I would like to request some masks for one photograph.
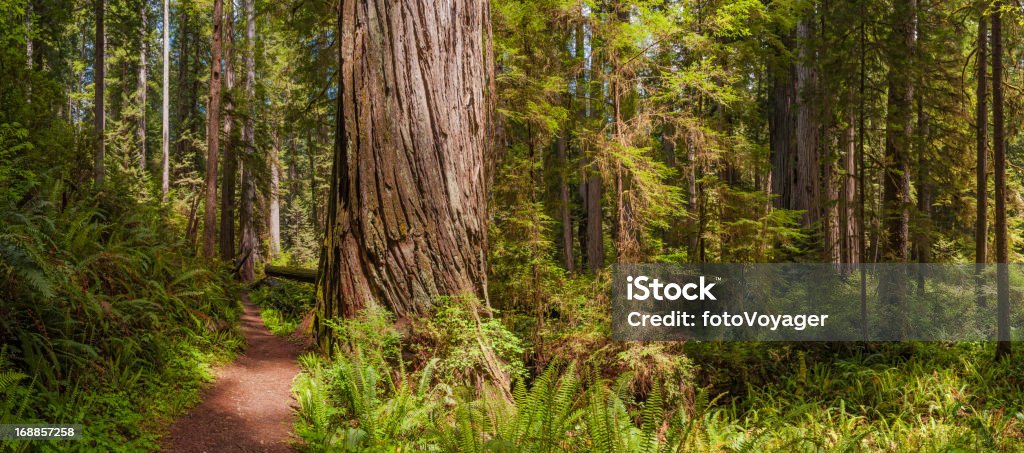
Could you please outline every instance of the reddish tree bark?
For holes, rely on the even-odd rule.
[[[224,53],[224,77],[227,93],[224,97],[224,116],[223,133],[225,140],[223,162],[223,171],[221,177],[221,199],[220,242],[219,246],[221,259],[226,262],[232,261],[235,257],[235,195],[237,170],[237,158],[234,151],[236,141],[234,135],[234,120],[233,116],[234,104],[232,97],[235,83],[235,77],[233,61],[234,37],[234,9],[232,3],[225,12],[224,35],[226,42]]]
[[[1007,187],[1006,182],[1006,155],[1004,105],[1003,71],[1002,62],[1003,54],[1001,0],[996,0],[993,5],[992,22],[992,81],[993,143],[995,210],[995,246],[997,273],[997,314],[998,340],[995,359],[1002,360],[1009,356],[1011,351],[1009,318],[1010,314],[1008,257],[1009,241],[1006,214]]]
[[[987,211],[988,124],[987,87],[987,22],[984,14],[981,15],[978,26],[977,51],[976,122],[976,212],[975,239],[976,261],[976,268],[978,288],[976,299],[978,306],[986,306],[986,297],[982,287],[984,282],[982,276],[983,268],[987,261],[987,230],[988,226]]]
[[[204,242],[203,251],[206,258],[214,258],[217,239],[217,183],[218,161],[219,132],[220,124],[219,118],[221,83],[221,31],[223,15],[223,7],[222,0],[214,0],[213,15],[211,70],[207,131],[208,151],[205,180],[206,196],[204,224]]]
[[[437,296],[469,294],[486,300],[486,170],[488,97],[484,42],[487,0],[456,0],[446,5],[428,2],[367,0],[363,2],[343,1],[339,17],[342,77],[339,96],[338,140],[336,146],[324,249],[321,254],[319,317],[352,316],[363,307],[374,302],[390,307],[399,318],[428,312]]]

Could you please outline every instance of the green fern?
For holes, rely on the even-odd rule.
[[[641,451],[646,453],[658,451],[658,431],[662,424],[663,420],[662,415],[662,402],[660,386],[656,384],[645,401],[642,413],[642,440]]]

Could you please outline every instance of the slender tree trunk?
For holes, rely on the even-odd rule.
[[[575,272],[575,261],[573,251],[573,229],[569,191],[568,176],[568,162],[567,149],[568,131],[563,129],[559,135],[557,143],[557,148],[559,167],[559,189],[562,238],[563,256],[563,264],[568,272],[572,273]]]
[[[167,197],[169,190],[169,138],[170,134],[169,127],[169,32],[170,25],[169,14],[169,0],[163,0],[163,61],[162,104],[162,137],[161,141],[162,151],[162,173],[161,184],[163,200],[167,202]]]
[[[235,184],[238,171],[235,150],[236,142],[234,134],[234,95],[235,77],[233,55],[235,46],[234,35],[234,1],[230,0],[225,10],[224,21],[224,59],[223,68],[226,91],[224,98],[224,114],[223,135],[225,140],[223,158],[223,169],[221,177],[221,209],[219,246],[221,261],[230,262],[235,259]]]
[[[918,222],[914,244],[916,257],[919,264],[925,264],[929,262],[931,249],[930,236],[931,205],[932,203],[931,194],[929,160],[927,153],[927,145],[929,141],[929,128],[928,115],[924,108],[922,95],[918,94],[917,99],[918,108],[916,133],[917,137],[917,206]],[[918,291],[923,293],[925,286],[925,266],[917,266],[916,274]]]
[[[306,145],[309,169],[309,182],[311,206],[310,214],[315,236],[318,240],[321,239],[322,225],[322,221],[319,207],[318,196],[319,192],[316,175],[317,171],[316,162],[316,157],[315,153],[316,149],[308,135],[307,137],[307,147]]]
[[[33,24],[33,13],[34,9],[32,0],[26,3],[26,8],[24,21],[25,25],[26,57],[26,68],[30,73],[34,68],[34,40],[32,28]],[[31,101],[31,96],[29,96],[29,101]]]
[[[182,139],[191,128],[191,113],[195,107],[189,95],[189,75],[193,70],[190,64],[191,56],[190,42],[191,38],[191,22],[187,9],[189,1],[181,1],[181,18],[174,41],[178,44],[178,67],[176,83],[178,87],[177,92],[177,99],[175,105],[175,127],[177,131],[177,139],[174,144],[177,156],[185,156],[191,152],[190,141]]]
[[[94,100],[94,133],[96,138],[94,157],[94,182],[96,187],[102,187],[105,177],[105,168],[104,164],[105,154],[105,118],[104,99],[105,77],[105,30],[104,25],[106,0],[95,0],[96,22],[94,47],[95,45],[94,78],[95,95]]]
[[[281,249],[280,214],[280,200],[279,196],[280,184],[280,164],[279,159],[281,147],[279,131],[275,131],[274,142],[269,159],[270,183],[270,190],[268,196],[269,200],[268,205],[270,245],[270,255],[273,259],[279,256]]]
[[[34,5],[32,0],[27,0],[25,7],[24,25],[25,29],[25,46],[26,64],[25,68],[29,76],[25,79],[27,96],[26,101],[28,104],[32,104],[32,95],[33,91],[32,83],[34,67],[34,47],[33,24]]]
[[[687,234],[688,238],[687,243],[687,257],[689,262],[700,262],[699,247],[702,231],[702,227],[701,218],[699,214],[700,210],[697,179],[698,165],[695,145],[687,141],[687,172],[686,176],[687,188],[687,205],[688,221]]]
[[[614,229],[617,261],[625,263],[635,262],[637,258],[637,244],[629,223],[627,202],[624,196],[624,172],[621,161],[616,161],[615,166],[616,228]],[[620,77],[616,61],[612,73],[613,79],[610,83],[613,110],[612,127],[614,140],[621,146],[625,146],[622,130],[623,126],[620,85],[616,78]],[[612,57],[617,60],[617,55]]]
[[[866,203],[867,193],[866,176],[867,172],[865,150],[865,137],[866,99],[865,95],[866,83],[866,17],[862,16],[859,25],[859,49],[858,118],[858,147],[857,180],[859,192],[858,209],[858,240],[860,298],[860,323],[862,339],[867,341],[868,337],[867,289],[866,264],[869,260],[866,254],[867,223],[866,216]]]
[[[578,266],[581,271],[588,267],[586,261],[587,249],[586,241],[587,235],[586,206],[587,180],[584,170],[585,154],[583,146],[582,135],[587,123],[587,111],[586,107],[589,100],[587,94],[588,81],[585,51],[585,26],[583,20],[579,20],[575,25],[574,42],[574,59],[580,70],[574,75],[575,81],[575,89],[573,101],[574,115],[573,136],[578,158],[577,179],[579,180],[576,187],[580,202],[578,210],[573,212],[573,216],[576,220],[576,239],[579,249],[579,261]],[[580,12],[582,18],[583,11]]]
[[[1002,18],[1002,0],[995,0],[993,5],[992,22],[992,93],[995,203],[995,234],[997,277],[997,307],[998,341],[995,357],[1000,360],[1008,357],[1011,351],[1009,318],[1010,314],[1008,257],[1009,243],[1006,214],[1007,189],[1006,184],[1006,147],[1004,131],[1005,124],[1004,111],[1003,65]]]
[[[976,297],[978,306],[987,306],[984,288],[984,267],[987,262],[987,206],[988,130],[987,83],[987,24],[985,14],[981,14],[978,26],[977,49],[978,55],[977,59],[976,116],[976,218],[975,230],[976,277],[978,289]]]
[[[147,82],[148,20],[148,0],[143,0],[140,12],[141,27],[140,30],[140,43],[139,64],[138,83],[137,92],[139,108],[137,129],[139,152],[139,168],[145,172],[146,168],[147,153],[146,144],[147,92],[148,89]]]
[[[856,220],[857,186],[856,148],[857,144],[855,127],[856,117],[854,106],[854,92],[851,88],[848,98],[846,113],[846,126],[843,131],[843,150],[842,161],[843,175],[839,185],[840,190],[839,203],[840,259],[842,263],[860,263],[859,244],[859,233]]]
[[[604,188],[601,176],[597,169],[592,153],[588,153],[581,162],[583,163],[586,188],[585,204],[586,216],[586,257],[588,270],[595,273],[604,266],[605,255],[603,233],[603,200]],[[590,100],[600,98],[603,89],[598,83],[594,83],[594,79],[598,73],[602,71],[603,64],[599,54],[591,57],[589,72],[589,90],[586,114],[588,118],[600,116],[596,103]]]
[[[202,191],[197,187],[193,187],[191,188],[197,191],[190,202],[189,214],[187,218],[186,241],[192,251],[196,245],[199,226],[198,210],[201,198],[202,198]]]
[[[243,84],[243,90],[245,94],[245,118],[242,131],[243,153],[245,157],[241,175],[241,207],[239,215],[240,233],[241,234],[239,252],[242,262],[239,268],[240,279],[244,282],[252,282],[255,276],[255,263],[258,257],[255,212],[256,190],[254,177],[255,153],[255,123],[254,119],[255,107],[255,4],[254,0],[243,0],[246,18],[246,42],[243,54],[243,61],[245,68],[245,76]]]
[[[206,165],[205,186],[206,194],[204,225],[204,240],[203,253],[206,258],[211,259],[215,256],[217,237],[217,188],[218,154],[220,125],[219,116],[221,84],[221,52],[223,7],[222,0],[214,0],[213,7],[213,18],[211,72],[207,130],[208,152]]]

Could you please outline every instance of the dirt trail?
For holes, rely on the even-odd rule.
[[[244,313],[241,318],[241,328],[248,345],[247,350],[234,362],[217,370],[215,384],[203,393],[202,402],[174,424],[162,443],[164,452],[293,452],[289,444],[293,421],[291,384],[299,369],[295,360],[302,348],[283,337],[274,336],[264,326],[257,307],[250,302],[247,295],[243,295]]]

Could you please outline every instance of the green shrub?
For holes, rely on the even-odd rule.
[[[486,374],[485,353],[481,345],[487,345],[506,367],[506,371],[513,380],[525,377],[525,368],[522,362],[524,350],[522,342],[517,336],[506,328],[499,318],[479,315],[480,302],[475,299],[466,297],[441,297],[434,306],[434,313],[420,324],[422,329],[416,332],[420,337],[414,347],[426,348],[428,351],[420,351],[438,359],[437,371],[443,382],[453,386],[468,382],[480,382]]]
[[[201,381],[210,378],[209,364],[226,358],[243,343],[235,326],[240,312],[229,277],[188,254],[181,232],[173,230],[158,204],[140,204],[123,195],[104,195],[78,200],[61,198],[64,193],[58,184],[48,190],[37,189],[21,204],[0,206],[0,338],[6,349],[6,361],[0,368],[20,378],[9,382],[5,391],[22,403],[0,406],[0,418],[7,420],[41,420],[51,423],[85,423],[86,438],[59,448],[90,450],[154,449],[157,435],[169,418],[197,400]]]

